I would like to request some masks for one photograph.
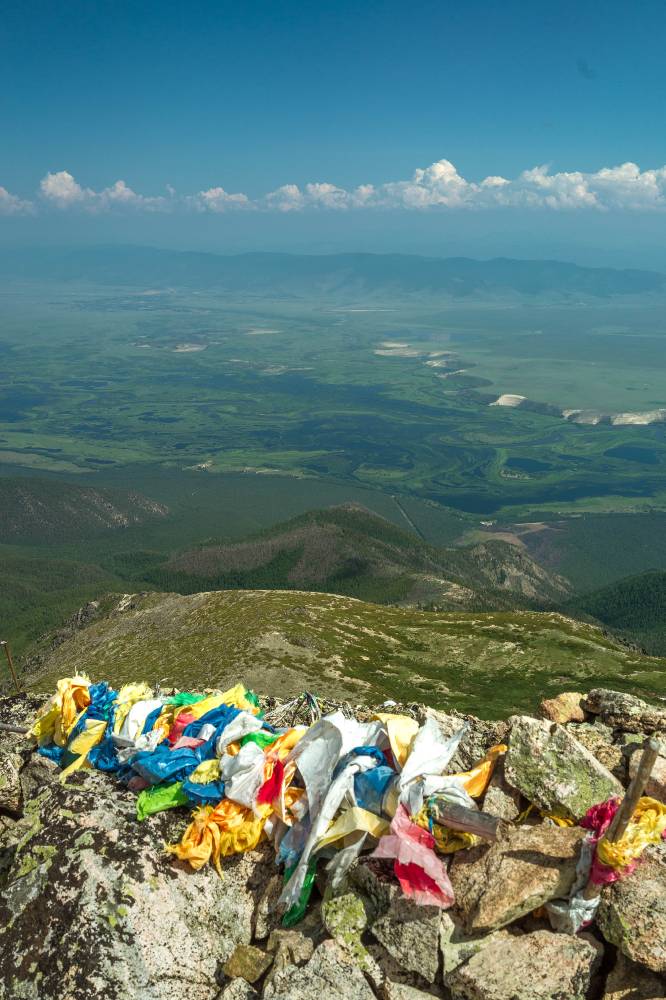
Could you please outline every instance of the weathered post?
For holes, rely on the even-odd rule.
[[[0,644],[4,649],[5,654],[11,675],[13,679],[17,692],[21,693],[21,689],[15,669],[8,641],[1,640]]]

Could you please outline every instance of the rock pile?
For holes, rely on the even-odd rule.
[[[446,858],[456,903],[449,909],[419,905],[402,895],[390,862],[362,855],[333,894],[322,879],[304,919],[296,928],[283,929],[277,903],[282,884],[270,843],[224,860],[222,880],[210,868],[194,872],[165,853],[162,846],[179,838],[186,811],[161,812],[138,824],[135,817],[136,795],[98,771],[80,771],[63,784],[53,763],[33,753],[20,736],[0,734],[0,997],[4,1000],[165,1000],[181,995],[189,1000],[323,1000],[419,1000],[430,996],[464,1000],[651,1000],[666,997],[666,843],[647,848],[634,874],[604,887],[595,923],[576,935],[553,931],[544,906],[567,896],[575,882],[585,832],[579,826],[560,826],[548,816],[582,815],[593,805],[625,791],[646,733],[666,740],[666,711],[617,692],[597,690],[586,696],[568,694],[542,704],[538,718],[519,716],[494,724],[467,718],[471,725],[450,766],[451,772],[469,768],[501,740],[510,746],[483,798],[482,809],[506,821],[499,842],[458,851]],[[42,701],[31,695],[0,700],[0,722],[30,721]],[[416,706],[395,708],[419,720],[434,716],[445,735],[458,729],[462,718]],[[665,801],[666,755],[655,768],[649,794]],[[287,709],[272,702],[275,720]],[[356,718],[370,717],[370,710],[357,708]]]

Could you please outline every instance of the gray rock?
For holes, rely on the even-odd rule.
[[[447,982],[453,1000],[585,1000],[593,972],[599,960],[598,951],[587,940],[577,937],[540,930],[520,936],[508,936],[487,946],[449,976]]]
[[[645,795],[653,797],[662,802],[666,802],[666,740],[661,745],[661,749],[645,788]],[[635,776],[641,756],[641,747],[638,743],[629,758],[629,777],[632,778]]]
[[[255,913],[254,937],[260,941],[268,937],[272,931],[280,926],[281,914],[278,908],[278,901],[283,885],[283,879],[278,873],[268,879],[260,894]]]
[[[220,994],[218,1000],[252,1000],[259,997],[259,993],[245,980],[241,978],[236,978],[226,985]]]
[[[447,911],[442,914],[442,923],[440,937],[440,948],[442,959],[442,970],[445,983],[452,972],[478,952],[494,941],[498,941],[510,933],[505,930],[500,930],[490,933],[468,935],[460,918],[454,911]]]
[[[607,689],[594,689],[588,693],[583,705],[587,711],[600,716],[602,720],[612,727],[621,729],[627,732],[666,732],[666,710],[652,706],[634,695]]]
[[[575,818],[580,818],[591,806],[623,792],[622,785],[586,748],[561,726],[525,716],[513,716],[509,750],[505,758],[505,773],[507,781],[530,801],[544,810],[565,812]]]
[[[467,932],[486,932],[508,925],[551,899],[567,896],[575,881],[577,864],[585,831],[577,827],[563,828],[547,824],[510,829],[504,838],[491,846],[482,845],[456,854],[450,870],[450,876],[455,895],[456,907],[461,914]]]
[[[384,985],[382,993],[383,1000],[427,1000],[433,996],[440,996],[441,994],[432,994],[408,985],[387,980]]]
[[[435,717],[443,734],[447,738],[458,732],[463,725],[468,724],[468,730],[462,739],[448,769],[449,774],[469,770],[483,758],[491,746],[504,742],[508,729],[508,724],[503,721],[484,721],[472,716],[455,713],[447,713],[431,708],[427,708],[424,715]]]
[[[173,1000],[174,960],[182,980],[188,984],[188,1000],[211,1000],[219,994],[218,964],[226,961],[239,943],[250,943],[255,899],[248,885],[263,866],[267,874],[272,864],[270,848],[225,860],[223,881],[210,868],[196,872],[167,858],[161,845],[178,839],[188,819],[185,812],[162,813],[139,825],[135,818],[136,798],[104,774],[83,771],[63,786],[57,780],[44,783],[38,796],[25,803],[25,815],[9,832],[11,858],[0,887],[0,995],[19,1000],[86,1000],[101,996],[129,1000]],[[43,777],[42,761],[37,757],[26,766]],[[24,772],[26,786],[36,777]]]
[[[265,986],[263,995],[266,1000],[326,1000],[334,998],[338,1000],[375,1000],[375,996],[361,971],[335,941],[327,940],[318,946],[309,962],[301,968],[288,967],[273,977],[271,982]]]
[[[666,982],[662,976],[651,972],[632,962],[619,952],[614,966],[607,979],[602,1000],[663,1000],[666,995]]]
[[[618,947],[628,958],[654,972],[666,973],[666,850],[661,846],[646,849],[638,866],[633,874],[603,889],[597,917],[598,925],[606,940]]]
[[[504,758],[498,758],[493,773],[483,799],[483,810],[504,820],[513,821],[518,817],[521,811],[521,794],[506,782],[504,774]]]
[[[430,906],[419,906],[409,899],[402,896],[396,898],[391,904],[387,912],[372,923],[371,932],[403,970],[415,973],[427,983],[433,983],[437,976],[439,965],[439,947],[442,911],[438,907]]]

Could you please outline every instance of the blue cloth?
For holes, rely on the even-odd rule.
[[[142,735],[151,732],[154,728],[156,722],[163,710],[163,706],[161,704],[147,716],[142,730]]]
[[[381,765],[367,771],[356,774],[354,778],[354,792],[357,804],[363,808],[379,816],[383,815],[382,805],[387,791],[390,785],[396,777],[396,772],[386,765]]]
[[[223,704],[215,708],[210,710],[198,719],[193,722],[188,724],[184,729],[182,735],[186,737],[197,739],[203,726],[207,724],[214,726],[219,734],[236,716],[240,714],[240,710],[234,706]]]
[[[355,747],[342,757],[338,763],[333,773],[334,780],[354,758],[358,756],[366,756],[374,758],[379,765],[386,765],[387,762],[384,753],[376,746],[372,745]]]
[[[182,791],[194,805],[217,805],[224,797],[224,782],[220,780],[207,783],[196,783],[188,778],[182,785]]]
[[[60,765],[64,752],[65,748],[52,744],[42,746],[38,748],[38,753],[44,757],[53,761],[57,764]]]
[[[107,719],[107,726],[104,736],[98,745],[92,748],[88,754],[88,761],[91,766],[104,772],[111,773],[119,772],[120,766],[112,737],[117,705],[116,701],[118,692],[110,688],[106,682],[101,682],[90,686],[91,702],[88,711],[91,718]]]

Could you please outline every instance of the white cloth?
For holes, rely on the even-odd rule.
[[[459,744],[469,727],[466,722],[459,731],[449,738],[445,738],[436,720],[432,717],[427,717],[424,723],[415,736],[410,753],[399,777],[400,801],[406,804],[409,797],[408,786],[417,779],[432,776],[442,776],[455,753]]]
[[[254,743],[250,742],[242,747],[237,755],[233,756],[226,754],[220,758],[220,777],[225,781],[225,797],[248,808],[254,808],[257,794],[263,782],[265,759],[262,749]]]
[[[123,722],[119,735],[124,738],[134,740],[142,733],[143,727],[148,716],[154,711],[164,705],[164,700],[160,698],[154,699],[138,701],[131,707]]]
[[[246,711],[241,711],[238,715],[233,718],[224,729],[216,742],[216,753],[220,758],[228,745],[239,740],[246,735],[252,732],[256,732],[262,728],[263,724],[262,720]]]

